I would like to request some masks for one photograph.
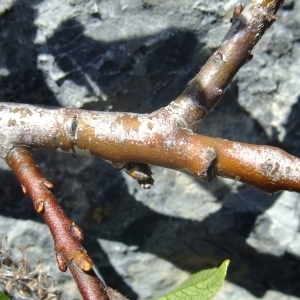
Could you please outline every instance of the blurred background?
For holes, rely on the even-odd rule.
[[[226,282],[215,300],[229,299],[300,299],[300,236],[299,232],[300,194],[285,192],[269,195],[235,181],[217,178],[210,183],[203,183],[185,174],[153,166],[155,185],[149,190],[142,190],[137,183],[98,158],[37,151],[34,155],[43,175],[55,185],[54,193],[65,213],[83,229],[85,234],[84,246],[94,260],[97,270],[107,284],[134,300],[153,299],[168,292],[193,273],[205,268],[216,267],[225,259],[231,259]],[[230,18],[237,1],[181,0],[0,0],[0,102],[16,102],[109,111],[150,112],[166,105],[177,97],[221,42],[230,25]],[[278,13],[278,20],[268,31],[253,51],[254,57],[236,76],[220,103],[199,128],[199,133],[244,142],[277,146],[300,158],[300,0],[287,0]],[[23,195],[16,177],[1,159],[0,164],[0,238],[8,235],[8,243],[13,247],[25,247],[33,267],[40,259],[64,291],[64,299],[81,299],[70,274],[58,272],[51,236],[41,217],[37,215],[28,197]]]

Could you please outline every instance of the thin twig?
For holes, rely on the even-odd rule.
[[[174,114],[178,116],[178,122],[180,126],[189,130],[195,131],[205,117],[218,103],[233,78],[241,67],[252,58],[251,52],[253,48],[263,35],[276,19],[275,14],[284,1],[282,0],[250,0],[249,4],[243,9],[241,4],[237,5],[233,12],[232,25],[219,48],[213,54],[208,60],[197,75],[189,82],[187,87],[183,93],[173,102],[166,108]]]
[[[72,222],[63,212],[49,189],[53,188],[53,185],[42,176],[37,169],[36,164],[29,150],[23,147],[16,147],[7,153],[6,160],[8,164],[16,174],[23,188],[23,192],[29,194],[33,202],[36,211],[42,215],[51,232],[54,242],[57,261],[59,269],[64,272],[69,268],[84,299],[92,300],[109,300],[103,282],[97,276],[93,270],[93,262],[80,243],[83,239],[83,234],[79,227]]]
[[[93,263],[80,244],[83,237],[81,230],[65,216],[50,191],[52,184],[45,180],[38,171],[29,151],[24,146],[33,149],[40,149],[98,156],[108,161],[118,168],[124,169],[144,186],[149,187],[153,182],[148,164],[153,164],[185,172],[203,180],[210,181],[216,175],[232,178],[244,182],[271,193],[284,189],[300,192],[300,160],[277,148],[245,144],[207,137],[194,134],[198,126],[218,102],[236,73],[251,57],[251,51],[266,30],[275,20],[275,14],[283,0],[250,0],[249,4],[244,10],[240,4],[234,9],[231,27],[220,46],[179,97],[168,106],[151,114],[109,113],[87,111],[75,109],[57,109],[18,104],[6,103],[0,104],[0,156],[4,157],[16,174],[23,187],[23,191],[28,193],[32,199],[37,212],[42,214],[53,236],[59,269],[64,271],[69,267],[85,299],[114,299],[107,295],[104,285],[96,276],[92,269]]]

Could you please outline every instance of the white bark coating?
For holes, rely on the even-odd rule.
[[[197,146],[189,141],[191,136],[188,131],[184,131],[184,135],[181,134],[176,117],[169,110],[162,109],[150,114],[116,113],[88,111],[76,109],[56,108],[49,108],[22,104],[2,103],[0,107],[0,139],[1,155],[4,159],[10,149],[17,146],[22,146],[34,149],[41,149],[97,156],[121,168],[127,163],[132,162],[153,164],[186,172],[203,180],[211,180],[213,176],[212,167],[216,157],[214,148]]]

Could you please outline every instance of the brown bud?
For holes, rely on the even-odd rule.
[[[250,62],[252,60],[253,56],[254,55],[250,53],[248,56],[247,61],[246,59],[246,63]]]
[[[76,265],[82,270],[88,272],[86,271],[90,271],[93,267],[94,264],[93,263],[92,259],[85,253],[79,251],[73,256],[73,260]]]
[[[67,266],[63,257],[61,253],[56,253],[56,258],[58,265],[59,270],[62,272],[66,272],[67,268]]]
[[[243,9],[242,4],[239,3],[235,8],[233,12],[233,16],[234,18],[237,17],[242,13]]]
[[[53,188],[53,184],[45,179],[42,180],[43,185],[49,189],[52,189]]]
[[[133,163],[129,163],[124,166],[124,171],[133,178],[137,180],[145,180],[151,178],[152,173],[149,165],[148,164],[140,163],[135,163],[131,162]]]
[[[84,237],[83,234],[82,230],[73,222],[71,226],[71,232],[74,237],[80,241],[82,241]]]
[[[23,193],[26,194],[27,194],[27,190],[25,186],[21,185]]]
[[[35,207],[35,208],[38,214],[39,213],[40,214],[44,212],[44,200],[43,200],[39,202],[38,202]]]

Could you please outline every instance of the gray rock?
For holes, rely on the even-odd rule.
[[[298,0],[293,5],[288,5],[282,9],[279,15],[280,22],[276,22],[268,31],[258,47],[255,48],[253,61],[242,68],[238,75],[238,84],[240,93],[239,100],[240,105],[249,112],[254,119],[263,127],[270,139],[281,141],[285,139],[287,122],[294,104],[299,103],[299,87],[297,83],[300,74],[299,67],[300,63],[299,54],[299,33],[296,29],[299,25],[297,21],[296,11],[300,4]],[[290,79],[286,80],[287,76]]]
[[[299,278],[300,237],[299,232],[299,195],[286,192],[271,196],[234,181],[218,178],[211,183],[202,183],[184,174],[153,166],[155,185],[149,190],[141,190],[137,183],[99,159],[55,153],[35,152],[40,171],[55,185],[54,193],[63,209],[85,232],[84,245],[94,260],[97,270],[107,284],[125,294],[130,299],[152,299],[169,291],[194,272],[217,265],[227,258],[231,260],[226,283],[216,299],[300,299]],[[150,112],[167,104],[179,94],[222,40],[227,29],[235,1],[205,1],[119,0],[99,1],[15,0],[0,2],[0,101],[8,101],[112,111]],[[246,142],[276,145],[300,157],[300,90],[299,83],[300,58],[299,1],[287,1],[278,14],[278,20],[269,30],[253,51],[254,57],[238,74],[228,89],[222,101],[199,128],[199,133]],[[32,265],[41,259],[65,291],[65,299],[80,297],[70,275],[57,272],[51,237],[41,218],[37,216],[28,197],[24,196],[15,177],[1,161],[0,166],[0,236],[8,235],[9,244],[14,247],[25,247]]]
[[[300,195],[296,193],[283,192],[274,204],[256,219],[255,226],[246,242],[261,253],[269,253],[276,256],[282,256],[286,251],[293,254],[293,250],[296,244],[295,241],[298,236],[300,205]],[[299,252],[295,252],[295,255],[299,255]]]

